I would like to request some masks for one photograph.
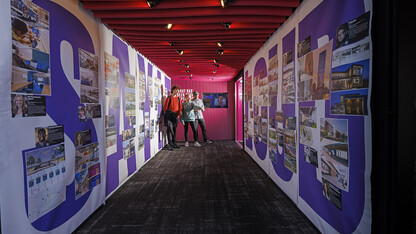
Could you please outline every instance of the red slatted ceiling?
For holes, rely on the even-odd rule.
[[[236,75],[263,44],[299,5],[299,0],[235,0],[229,3],[227,7],[222,8],[219,0],[159,0],[154,8],[149,7],[146,0],[80,0],[85,8],[93,11],[94,16],[98,18],[117,34],[150,60],[174,80],[188,79],[192,75],[192,80],[209,81],[227,81],[233,79]],[[223,26],[222,22],[232,22],[228,30]],[[165,26],[170,23],[175,24],[170,31]],[[175,50],[184,50],[183,55],[179,55]],[[217,41],[223,42],[222,48],[217,45]],[[218,50],[223,50],[223,55],[218,54]],[[189,64],[188,69],[183,64]],[[172,47],[169,42],[175,43]]]

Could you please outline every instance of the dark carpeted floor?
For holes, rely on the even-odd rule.
[[[74,233],[309,233],[320,233],[310,221],[297,209],[295,205],[251,158],[234,141],[219,141],[212,144],[205,144],[201,147],[182,147],[174,152],[162,150],[108,199],[105,205],[101,207],[78,228]]]

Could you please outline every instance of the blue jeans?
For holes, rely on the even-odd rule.
[[[196,140],[198,140],[198,133],[197,129],[198,125],[198,123],[201,128],[203,136],[204,142],[208,141],[206,134],[206,129],[205,120],[203,119],[197,119],[195,120],[196,132]]]

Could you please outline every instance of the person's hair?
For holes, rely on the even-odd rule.
[[[22,99],[23,104],[22,107],[22,114],[27,113],[27,107],[25,99],[23,96],[24,95],[17,95],[14,97],[12,110],[13,114],[17,114],[18,110],[18,108],[16,104],[16,99],[19,97],[23,98]]]
[[[171,92],[172,92],[177,89],[180,89],[179,86],[173,85],[175,86],[171,87]]]
[[[198,91],[194,90],[192,94],[195,96],[198,96],[199,95]]]
[[[14,29],[21,31],[22,34],[24,34],[28,32],[27,24],[22,21],[16,18],[14,18],[13,21],[12,25]]]
[[[78,146],[83,144],[82,133],[81,132],[77,132],[76,134],[75,141],[75,145]],[[78,141],[78,136],[81,136],[81,139],[79,140]]]
[[[349,27],[348,27],[347,23],[343,23],[345,24],[340,25],[337,31],[337,32],[341,30],[344,30],[345,33],[347,33]]]
[[[188,93],[184,96],[186,97],[191,95],[192,94]]]
[[[46,132],[44,128],[40,128],[38,131],[38,135],[42,135],[46,136]]]

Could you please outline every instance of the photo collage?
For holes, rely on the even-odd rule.
[[[46,116],[46,100],[45,96],[51,96],[52,92],[51,86],[50,57],[49,18],[49,12],[45,10],[28,0],[12,0],[11,5],[12,58],[11,98],[11,106],[12,118],[21,117]]]
[[[294,69],[294,64],[293,62],[288,64],[283,67],[282,78],[282,104],[291,104],[295,102],[295,81],[294,74],[295,76]]]
[[[76,148],[75,155],[75,198],[78,199],[91,190],[96,186],[101,183],[101,170],[99,158],[99,153],[98,142],[80,146]]]
[[[329,99],[329,89],[331,65],[331,61],[332,49],[333,41],[331,40],[323,46],[315,50],[308,53],[302,57],[298,58],[297,70],[298,78],[297,86],[298,100],[299,102],[306,101],[326,99]]]
[[[119,97],[119,59],[104,51],[105,78],[105,93],[107,101],[109,104],[108,108],[119,108],[119,102],[120,104]]]
[[[106,109],[105,121],[106,143],[106,156],[112,155],[117,152],[117,128],[115,124],[115,115],[106,113],[113,113],[109,110],[113,109],[117,109],[120,107],[119,90],[119,82],[120,78],[119,73],[119,59],[104,51],[105,76],[105,86],[106,104],[105,111]]]
[[[268,154],[271,162],[276,163],[278,153],[283,151],[285,167],[297,174],[297,154],[301,154],[298,160],[302,160],[317,170],[317,180],[321,182],[323,193],[338,209],[342,210],[342,192],[348,192],[350,175],[349,152],[348,119],[343,119],[343,116],[368,116],[371,56],[369,33],[369,12],[366,13],[339,26],[337,30],[337,36],[332,40],[318,42],[318,48],[312,50],[311,36],[307,36],[301,40],[297,47],[296,59],[292,61],[293,49],[283,53],[282,70],[282,81],[278,80],[279,73],[274,64],[278,64],[277,57],[270,57],[268,63],[267,83],[263,83],[264,74],[259,73],[253,80],[249,73],[245,78],[245,101],[248,108],[244,120],[244,139],[253,136],[255,142],[267,140]],[[278,83],[281,87],[281,105],[298,103],[297,113],[289,115],[283,112],[276,102],[280,102],[278,98],[274,101],[272,97],[279,94]],[[264,115],[268,110],[263,108],[264,93],[270,96],[269,107],[277,107],[274,115]],[[329,113],[325,113],[325,103],[329,103]],[[274,87],[273,81],[277,81]],[[269,91],[265,92],[266,86]]]
[[[296,119],[298,119],[294,116],[285,116],[283,132],[284,148],[284,164],[286,168],[287,168],[294,173],[297,173],[297,163],[296,136]]]
[[[139,71],[139,80],[138,78],[139,86],[139,109],[142,110],[144,109],[145,97],[146,90],[145,81],[145,76],[143,72]]]
[[[337,40],[332,66],[331,87],[331,114],[336,115],[368,115],[368,93],[369,83],[370,63],[369,59],[371,55],[369,51],[369,30],[370,12],[367,12],[362,15],[350,21],[346,22],[338,27],[336,36]]]
[[[128,129],[123,131],[122,134],[122,138],[123,154],[123,158],[126,159],[134,155],[135,155],[135,143],[136,129],[134,128],[130,129]]]
[[[136,98],[135,93],[136,81],[136,77],[127,73],[125,73],[125,84],[126,82],[125,91],[125,101],[124,99],[125,105],[125,116],[135,116],[136,114]]]
[[[152,77],[148,76],[147,78],[148,84],[148,92],[149,106],[152,107],[153,107],[153,98],[154,94],[153,87],[153,81]]]
[[[143,124],[139,126],[141,127],[139,129],[138,144],[138,150],[142,149],[143,148],[144,148],[145,132],[145,125]]]
[[[99,93],[98,70],[98,56],[95,55],[82,49],[79,49],[79,55],[80,77],[80,95],[81,103],[99,103]]]
[[[319,147],[319,142],[313,139],[319,139],[319,132],[317,118],[317,107],[299,107],[299,133],[300,143],[304,145],[304,157],[305,161],[309,163],[318,168],[318,162],[317,147]]]
[[[278,91],[278,81],[279,83],[278,76],[278,54],[274,55],[269,61],[268,74],[268,87],[269,93],[268,91],[269,101],[269,106],[276,106]]]
[[[36,148],[28,150],[24,153],[25,163],[26,169],[28,218],[31,223],[35,221],[62,203],[66,200],[66,187],[65,181],[67,181],[65,149],[63,136],[63,126],[50,126],[52,127],[40,128],[36,128]],[[58,132],[60,128],[62,132]]]

